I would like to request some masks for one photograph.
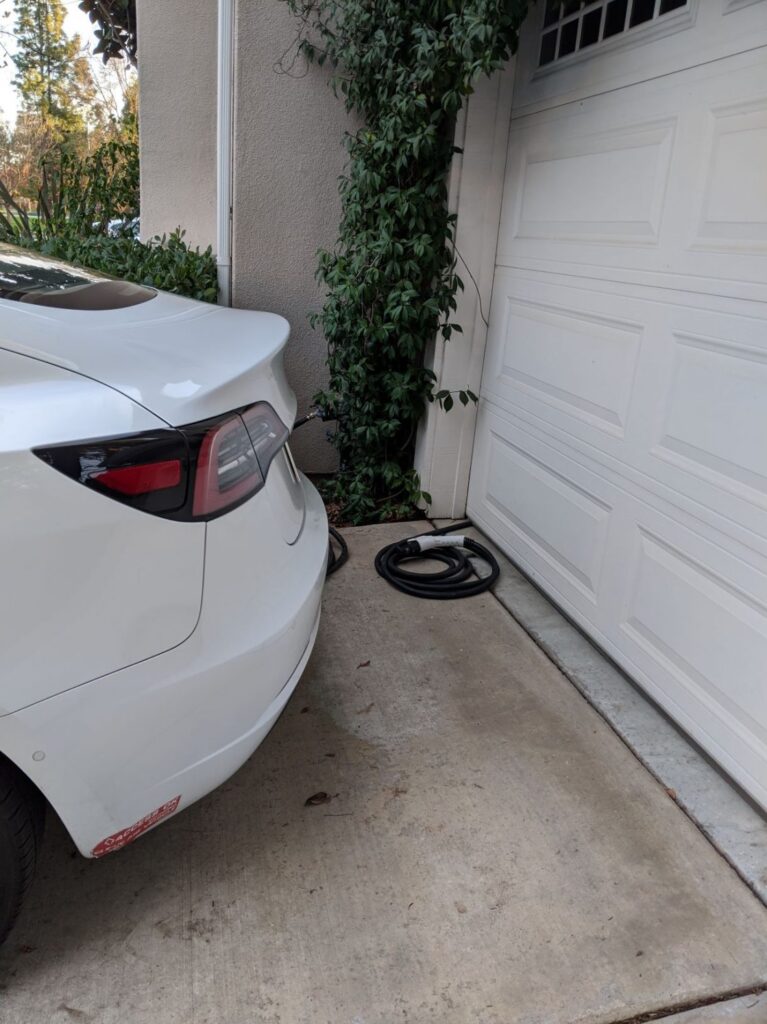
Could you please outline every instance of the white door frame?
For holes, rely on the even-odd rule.
[[[436,389],[460,390],[467,388],[479,394],[485,350],[503,191],[516,59],[512,59],[505,68],[490,78],[482,79],[463,107],[456,129],[456,145],[463,151],[455,156],[449,182],[449,207],[457,216],[456,231],[457,271],[465,286],[457,297],[458,307],[453,319],[463,327],[463,334],[454,334],[451,341],[435,340],[427,356],[427,363],[437,375]],[[431,495],[430,514],[436,517],[460,517],[465,514],[477,411],[475,404],[464,407],[457,403],[448,414],[432,403],[419,428],[414,465],[420,476],[422,489]]]

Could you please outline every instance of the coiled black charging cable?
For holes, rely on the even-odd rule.
[[[374,561],[377,573],[397,589],[413,597],[442,600],[470,597],[488,590],[498,578],[501,570],[493,554],[483,545],[469,537],[446,535],[471,527],[471,521],[464,521],[389,545],[379,551]],[[403,566],[417,560],[433,560],[446,567],[433,572],[412,571]],[[478,576],[466,551],[486,563],[491,571],[486,575]]]

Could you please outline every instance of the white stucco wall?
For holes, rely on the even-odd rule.
[[[216,233],[216,152],[217,2],[211,0],[138,0],[141,167],[141,225],[143,238],[171,231],[180,226],[185,229],[187,242],[204,247],[214,244]]]
[[[315,390],[326,380],[324,337],[309,326],[306,313],[321,306],[321,295],[314,278],[317,248],[334,245],[341,211],[336,182],[346,159],[341,137],[348,124],[342,100],[336,98],[328,86],[329,71],[298,62],[290,74],[281,73],[274,67],[296,36],[296,24],[284,0],[261,0],[251,3],[238,3],[236,40],[237,72],[235,99],[235,132],[233,298],[236,306],[273,310],[287,317],[293,327],[286,357],[287,374],[298,396],[299,410],[307,407]],[[324,438],[330,425],[314,422],[299,430],[291,444],[301,467],[317,472],[332,471],[336,464],[335,451]]]
[[[235,48],[232,293],[234,306],[276,311],[290,320],[292,332],[286,356],[287,373],[303,411],[326,378],[324,337],[309,326],[307,314],[321,305],[321,294],[314,278],[317,248],[334,245],[340,213],[337,180],[346,160],[341,136],[348,123],[343,104],[328,87],[329,72],[299,61],[288,75],[275,68],[296,35],[296,23],[283,0],[240,0],[236,7]],[[216,246],[216,132],[217,0],[138,0],[142,203],[142,237],[147,237],[183,226],[191,243]],[[311,472],[335,470],[337,455],[325,436],[332,425],[312,422],[295,435],[293,446],[299,466]]]

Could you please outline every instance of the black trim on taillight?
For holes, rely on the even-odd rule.
[[[268,403],[260,402],[216,417],[180,427],[34,448],[34,454],[60,472],[95,491],[144,512],[180,521],[209,521],[237,507],[258,492],[264,485],[271,461],[288,439],[289,431]]]
[[[34,454],[60,472],[98,492],[132,507],[161,516],[181,513],[187,502],[190,460],[186,438],[174,429],[161,429],[156,431],[122,436],[92,439],[70,444],[62,444],[32,449]],[[177,483],[173,486],[150,487],[132,493],[110,485],[110,474],[118,475],[120,471],[145,467],[149,472],[154,465],[165,465],[176,461],[181,465]],[[160,475],[159,484],[167,483],[167,474]]]

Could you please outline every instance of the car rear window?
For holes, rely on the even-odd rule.
[[[123,281],[30,251],[7,245],[0,245],[0,298],[49,307],[74,310],[114,310],[128,307],[148,301],[156,295],[153,289]]]

